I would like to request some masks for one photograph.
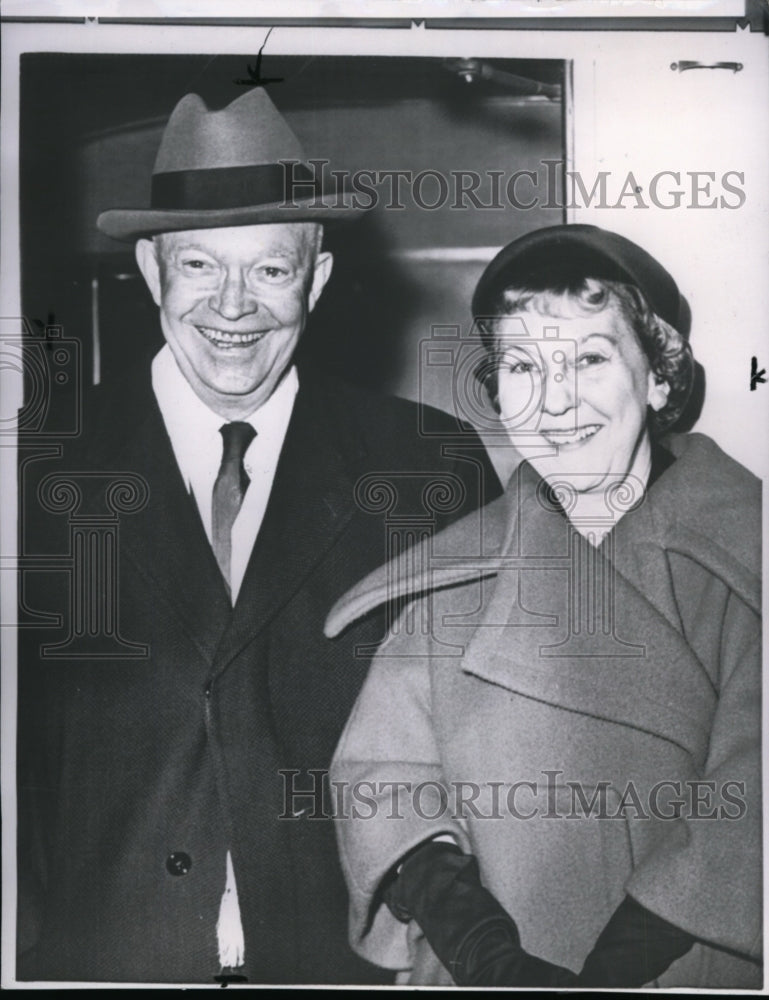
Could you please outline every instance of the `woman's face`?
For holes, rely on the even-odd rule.
[[[600,312],[584,315],[575,310],[569,315],[549,318],[527,310],[499,320],[497,340],[502,356],[498,379],[500,414],[511,440],[542,477],[567,481],[579,492],[594,492],[628,474],[640,445],[648,445],[647,406],[655,392],[656,381],[638,339],[612,303]]]

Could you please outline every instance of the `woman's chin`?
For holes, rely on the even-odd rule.
[[[551,485],[565,484],[578,493],[586,493],[597,492],[603,489],[609,474],[607,470],[597,471],[587,471],[590,466],[586,463],[578,463],[571,461],[565,461],[561,456],[557,457],[531,460],[531,464],[537,473]]]

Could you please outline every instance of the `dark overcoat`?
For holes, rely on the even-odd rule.
[[[215,928],[224,884],[226,851],[233,853],[245,939],[245,976],[257,983],[379,983],[391,977],[354,955],[346,941],[347,899],[322,777],[386,623],[375,615],[335,642],[322,636],[323,620],[336,599],[400,545],[466,512],[500,489],[478,437],[442,413],[369,394],[308,371],[300,371],[300,387],[265,516],[236,605],[232,609],[193,499],[186,493],[147,375],[101,391],[84,418],[85,433],[62,457],[43,449],[21,461],[23,503],[19,696],[19,977],[40,980],[211,982],[219,971]]]

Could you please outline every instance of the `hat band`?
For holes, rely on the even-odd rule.
[[[277,163],[167,172],[152,175],[151,208],[161,210],[191,210],[202,211],[245,207],[315,198],[321,194],[320,186],[310,168],[300,162],[288,160],[283,163]]]

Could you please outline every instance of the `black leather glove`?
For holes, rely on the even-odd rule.
[[[627,895],[601,933],[580,974],[578,985],[588,987],[639,987],[656,979],[676,960],[688,952],[695,942],[695,938],[646,909]]]
[[[385,888],[384,899],[393,914],[401,921],[416,920],[440,961],[460,986],[627,987],[641,986],[659,976],[691,947],[695,939],[627,897],[613,914],[579,974],[526,953],[522,948],[516,924],[491,893],[482,886],[476,859],[449,843],[430,841],[419,846],[405,860],[397,877]]]
[[[384,891],[384,899],[393,914],[401,921],[415,920],[437,956],[460,986],[543,986],[562,987],[575,984],[576,976],[570,971],[534,957],[522,950],[516,924],[495,898],[481,884],[477,860],[450,843],[428,841],[408,855],[397,876]]]

